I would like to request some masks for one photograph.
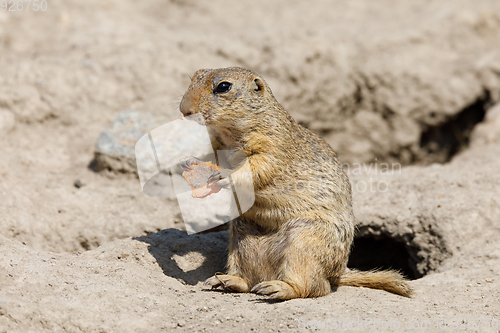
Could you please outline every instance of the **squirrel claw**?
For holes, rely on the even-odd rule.
[[[218,287],[221,287],[228,291],[243,292],[249,292],[249,286],[247,281],[242,278],[236,276],[226,275],[220,275],[220,273],[216,273],[213,277],[209,278],[204,282],[204,286],[211,286],[212,290]]]
[[[253,287],[250,291],[257,294],[267,296],[272,299],[286,300],[287,299],[296,298],[297,295],[294,289],[287,283],[282,281],[275,280],[273,281],[265,281],[258,284]]]
[[[231,181],[229,177],[231,173],[230,170],[224,169],[215,172],[209,176],[208,181],[208,183],[218,187],[221,188],[230,188],[231,186]]]
[[[208,183],[211,183],[216,182],[222,179],[221,171],[219,170],[220,171],[216,171],[209,176],[207,180]]]
[[[192,169],[191,165],[199,163],[200,163],[204,162],[195,157],[191,156],[181,161],[180,164],[183,169],[187,171]]]

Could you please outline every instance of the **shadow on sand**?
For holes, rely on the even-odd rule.
[[[134,240],[140,241],[149,244],[148,249],[151,255],[155,258],[165,275],[178,279],[189,285],[195,285],[199,282],[204,280],[218,272],[224,271],[227,258],[227,249],[229,236],[227,231],[214,232],[203,234],[198,234],[188,235],[186,231],[170,228],[146,235],[134,238]]]

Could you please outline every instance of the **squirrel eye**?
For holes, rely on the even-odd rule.
[[[227,82],[224,81],[224,82],[219,83],[216,88],[215,87],[214,93],[225,93],[229,91],[231,89],[232,85],[231,83]]]

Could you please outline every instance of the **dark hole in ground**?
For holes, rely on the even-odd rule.
[[[471,132],[475,125],[483,121],[487,109],[492,102],[489,91],[485,91],[484,96],[463,110],[457,115],[444,123],[437,126],[428,127],[426,131],[421,134],[420,147],[424,150],[423,154],[427,156],[423,158],[429,162],[435,162],[444,163],[449,161],[457,153],[468,146]]]
[[[422,277],[411,257],[404,243],[399,242],[389,237],[379,239],[363,237],[365,238],[355,238],[348,264],[348,268],[355,268],[360,270],[381,269],[393,269],[400,270],[408,279],[416,279]]]

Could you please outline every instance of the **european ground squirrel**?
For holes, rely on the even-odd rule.
[[[233,68],[199,70],[193,75],[191,83],[180,104],[180,110],[184,116],[201,113],[213,137],[214,149],[229,149],[246,153],[251,169],[255,194],[255,204],[241,216],[230,222],[230,241],[226,275],[216,275],[206,280],[205,285],[214,288],[221,286],[236,292],[254,292],[281,300],[305,297],[316,297],[326,295],[337,286],[360,286],[379,289],[410,297],[412,290],[404,278],[397,272],[392,270],[364,272],[346,269],[355,229],[355,221],[351,201],[351,186],[332,148],[318,136],[297,123],[276,100],[266,82],[257,74],[247,69]],[[227,173],[219,172],[215,175],[221,182],[227,182]],[[234,183],[245,182],[248,178],[231,175]]]

